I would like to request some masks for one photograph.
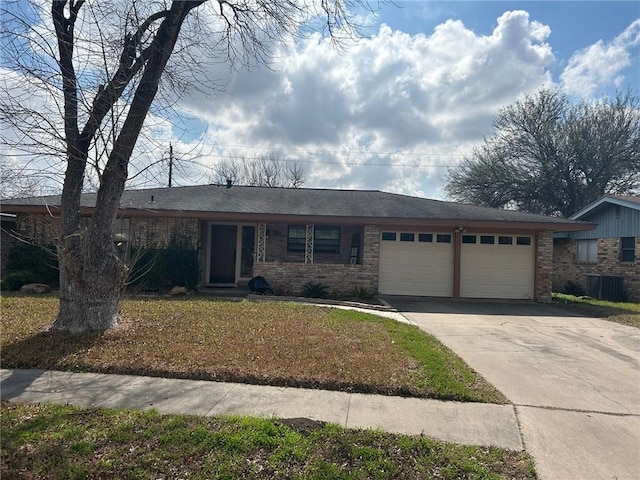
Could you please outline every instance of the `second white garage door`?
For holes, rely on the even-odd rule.
[[[478,298],[532,299],[534,292],[534,242],[531,236],[479,234],[477,235],[462,235],[461,262],[461,276],[460,293],[461,297]]]
[[[379,292],[385,294],[448,297],[452,296],[453,282],[453,249],[452,238],[451,234],[425,233],[394,232],[383,232],[381,236],[379,268]]]

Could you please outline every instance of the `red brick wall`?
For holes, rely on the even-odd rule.
[[[554,291],[563,292],[569,280],[580,286],[586,293],[587,287],[587,275],[602,275],[623,276],[624,287],[629,301],[640,302],[640,237],[636,237],[635,246],[636,262],[620,262],[620,238],[597,239],[597,263],[580,263],[576,261],[576,239],[555,239],[553,255],[554,256],[553,287]]]
[[[8,260],[9,253],[13,244],[15,240],[13,235],[15,234],[16,226],[16,222],[12,220],[10,221],[1,221],[0,248],[0,275],[3,273],[7,264]]]
[[[58,231],[59,218],[46,215],[34,215],[21,213],[17,215],[16,222],[16,228],[18,232],[28,240],[48,244],[55,243],[58,235]]]
[[[278,294],[299,295],[304,284],[308,282],[321,283],[327,286],[332,293],[340,295],[349,293],[355,288],[362,287],[366,288],[372,293],[377,291],[378,285],[379,231],[377,226],[370,225],[364,227],[364,234],[360,236],[363,243],[361,255],[361,265],[348,265],[348,254],[343,256],[342,249],[339,259],[345,263],[318,263],[308,264],[297,262],[285,261],[278,259],[277,251],[273,254],[274,246],[282,237],[276,236],[276,241],[267,244],[267,261],[263,263],[254,262],[254,275],[264,276]],[[346,242],[350,247],[351,235],[341,234],[341,243]],[[284,247],[286,253],[286,227],[285,225]],[[357,227],[358,233],[362,232],[363,228]],[[270,239],[273,234],[273,230],[270,230]],[[279,252],[282,254],[282,245]]]
[[[329,287],[329,291],[334,295],[348,294],[357,287],[367,288],[371,293],[375,292],[377,283],[377,272],[371,272],[362,265],[322,264],[317,263],[311,264],[283,262],[254,263],[254,275],[259,275],[265,277],[274,290],[275,294],[300,295],[303,285],[308,282],[321,283]]]
[[[134,245],[146,246],[152,244],[159,247],[166,246],[170,241],[173,234],[180,234],[192,239],[194,245],[198,245],[200,237],[200,222],[194,218],[159,218],[137,217],[130,217],[130,242]]]
[[[267,228],[268,236],[266,244],[266,251],[265,260],[268,262],[281,262],[304,263],[305,252],[287,252],[288,224],[276,224],[268,223]],[[314,253],[314,264],[318,263],[337,264],[348,264],[349,262],[352,240],[354,234],[360,235],[360,257],[359,261],[362,262],[362,256],[363,228],[359,226],[342,225],[340,228],[340,252],[335,254],[325,253]]]
[[[130,221],[129,241],[133,244],[145,246],[152,243],[159,246],[166,246],[174,232],[182,233],[194,239],[194,244],[198,243],[200,224],[196,218],[172,218],[128,217]],[[59,218],[46,215],[30,214],[19,214],[17,218],[17,228],[20,233],[30,238],[55,241],[58,233]]]

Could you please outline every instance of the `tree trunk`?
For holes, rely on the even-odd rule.
[[[89,237],[78,232],[62,239],[58,249],[60,276],[60,301],[58,315],[51,329],[75,334],[92,331],[102,331],[118,326],[118,310],[122,281],[125,271],[124,265],[117,255],[112,241],[110,232],[96,241],[89,241]]]
[[[123,53],[121,58],[122,76],[130,80],[138,70],[143,72],[121,130],[114,143],[102,175],[93,214],[86,230],[81,228],[80,197],[90,143],[104,116],[118,99],[124,87],[119,78],[113,81],[119,85],[118,91],[107,98],[103,94],[110,89],[102,89],[97,95],[87,127],[80,135],[77,124],[77,98],[76,79],[72,61],[73,29],[77,12],[84,2],[75,2],[69,18],[64,18],[65,2],[53,2],[52,9],[58,37],[65,96],[65,128],[68,162],[61,200],[61,225],[58,252],[60,272],[60,308],[52,329],[72,333],[107,330],[118,325],[118,310],[121,288],[126,269],[116,253],[112,236],[113,225],[127,178],[129,160],[150,107],[157,92],[159,81],[174,47],[186,15],[205,1],[174,1],[169,9],[152,15],[136,35],[127,35],[125,42],[139,41],[138,35],[144,34],[152,19],[163,19],[149,46],[140,53],[147,56],[145,62],[138,62]],[[138,64],[145,66],[132,73],[132,67]]]

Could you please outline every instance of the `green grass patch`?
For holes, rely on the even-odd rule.
[[[332,310],[336,318],[368,322],[383,325],[390,336],[393,343],[418,363],[418,368],[414,373],[414,385],[421,389],[428,389],[426,396],[436,396],[441,399],[450,400],[507,403],[507,399],[481,376],[470,368],[461,358],[434,337],[415,326],[402,323],[389,319],[356,311]],[[415,392],[408,391],[409,396]]]
[[[557,305],[577,313],[600,318],[622,324],[640,328],[640,303],[624,302],[614,302],[586,297],[579,297],[571,295],[559,293],[553,293],[553,301]]]
[[[281,479],[462,479],[536,479],[532,458],[526,453],[491,447],[463,446],[437,441],[424,437],[412,437],[371,430],[344,429],[336,425],[317,423],[311,428],[301,428],[286,420],[228,417],[165,416],[148,412],[2,402],[1,466],[3,478],[59,478],[63,479],[104,478]]]
[[[505,403],[506,399],[452,352],[433,337],[413,326],[353,311],[291,303],[269,302],[264,303],[220,301],[208,298],[162,299],[130,299],[121,303],[121,326],[104,333],[72,336],[47,330],[55,318],[57,298],[17,296],[2,296],[2,368],[35,368],[129,374],[313,388],[393,395],[402,395],[450,400]]]

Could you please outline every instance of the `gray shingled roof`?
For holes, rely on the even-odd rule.
[[[246,214],[275,214],[305,216],[417,219],[497,221],[537,223],[583,223],[563,219],[499,209],[489,208],[368,190],[299,189],[235,186],[228,188],[224,185],[201,185],[197,186],[135,190],[124,191],[120,204],[122,209],[192,212],[216,212]],[[59,206],[60,196],[47,196],[22,199],[4,200],[2,210],[12,212],[11,206]],[[83,207],[95,206],[96,194],[83,194],[81,201]]]

